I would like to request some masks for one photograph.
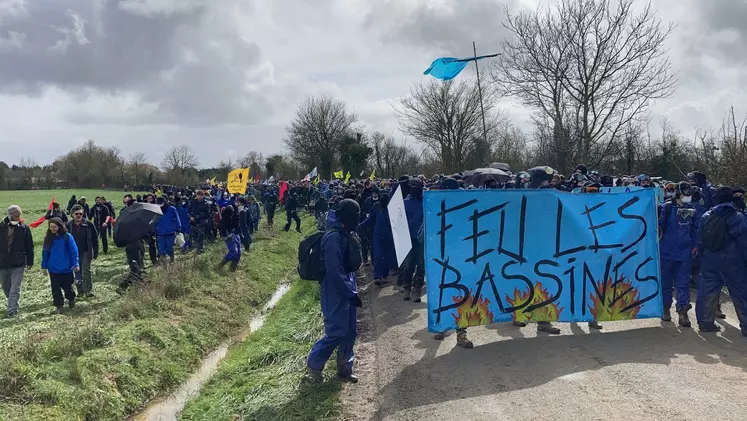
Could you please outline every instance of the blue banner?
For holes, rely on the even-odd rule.
[[[568,322],[621,320],[661,317],[663,312],[661,293],[655,193],[652,189],[641,189],[625,193],[589,194],[571,194],[549,190],[483,190],[429,191],[425,193],[425,258],[429,332],[442,332],[454,328],[514,321],[555,321]]]

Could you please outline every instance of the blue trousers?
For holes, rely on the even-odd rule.
[[[162,235],[157,236],[157,247],[159,255],[163,256],[167,255],[173,257],[174,253],[175,235],[173,232],[172,234]]]
[[[676,261],[661,259],[661,271],[664,311],[671,309],[673,301],[673,290],[676,290],[676,298],[677,302],[676,307],[677,312],[687,309],[690,303],[690,274],[691,260],[681,261]]]
[[[382,279],[387,277],[389,273],[389,270],[396,267],[396,260],[393,240],[387,237],[383,237],[374,233],[373,237],[373,255],[374,277],[376,279]]]
[[[224,255],[224,260],[230,261],[234,261],[239,262],[241,255],[241,243],[239,235],[235,233],[232,233],[227,236],[225,240],[225,244],[227,248],[227,252],[225,256]]]
[[[733,273],[736,272],[725,267],[724,272],[711,268],[703,267],[700,275],[698,279],[698,292],[696,302],[696,317],[700,327],[713,327],[715,320],[715,315],[718,305],[721,290],[725,283],[734,306],[739,322],[741,331],[743,335],[747,336],[747,280],[744,274]]]
[[[315,343],[310,352],[307,363],[309,368],[315,370],[322,371],[335,349],[337,349],[337,367],[338,373],[344,376],[352,374],[354,359],[354,346],[357,336],[357,308],[353,305],[344,306],[330,315],[325,314],[324,318],[325,336]]]

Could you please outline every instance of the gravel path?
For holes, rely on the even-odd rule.
[[[562,335],[538,334],[534,325],[519,329],[507,323],[469,329],[469,336],[476,346],[471,351],[456,347],[456,337],[452,333],[443,341],[435,341],[426,326],[426,303],[404,302],[391,286],[382,288],[370,286],[365,304],[369,308],[361,314],[361,335],[358,348],[360,383],[346,387],[343,392],[347,420],[603,420],[630,418],[638,420],[743,420],[747,414],[747,373],[747,339],[741,336],[732,303],[723,304],[728,319],[718,322],[726,329],[720,334],[704,334],[655,319],[604,323],[603,332],[590,332],[585,323],[573,324],[559,323]]]

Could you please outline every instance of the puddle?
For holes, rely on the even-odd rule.
[[[221,360],[225,357],[230,346],[244,341],[252,333],[260,329],[264,324],[268,311],[272,309],[287,292],[290,288],[290,284],[285,284],[280,285],[271,298],[263,307],[260,313],[252,317],[247,328],[231,339],[225,342],[204,358],[199,369],[172,394],[161,398],[157,398],[147,405],[142,411],[130,418],[131,421],[175,421],[189,399],[197,395],[202,387],[215,373]]]

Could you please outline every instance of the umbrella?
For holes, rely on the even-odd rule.
[[[471,175],[466,178],[466,182],[476,187],[482,187],[486,181],[490,180],[494,180],[498,183],[504,183],[510,179],[510,175],[504,171],[496,168],[480,168],[473,170]]]
[[[130,243],[139,239],[151,233],[153,225],[162,214],[160,206],[148,203],[135,203],[130,206],[122,210],[115,223],[113,235],[115,244],[119,247],[123,247]]]
[[[490,165],[489,163],[489,168],[498,169],[506,172],[509,173],[512,171],[508,163],[492,163]]]

